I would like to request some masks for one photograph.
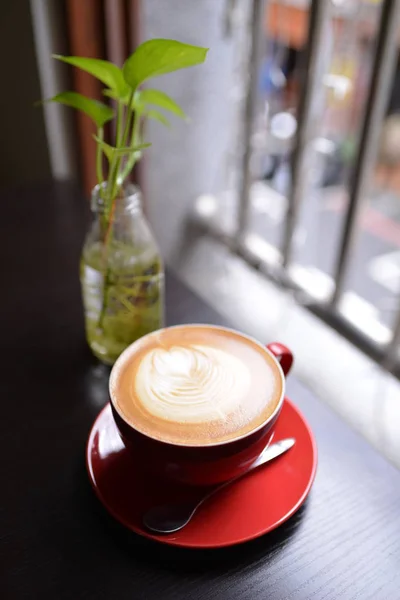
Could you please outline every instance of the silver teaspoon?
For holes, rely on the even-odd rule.
[[[161,534],[173,533],[178,531],[187,525],[201,505],[213,495],[245,476],[252,471],[284,453],[292,447],[295,443],[295,438],[286,438],[266,448],[250,467],[246,472],[214,488],[209,492],[195,504],[191,503],[172,505],[164,505],[153,507],[144,514],[142,521],[146,528],[154,532]]]

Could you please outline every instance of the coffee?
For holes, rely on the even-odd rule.
[[[206,325],[185,325],[164,329],[145,336],[128,348],[116,363],[111,376],[110,389],[115,408],[133,428],[152,438],[175,444],[190,446],[204,446],[217,444],[241,437],[262,425],[274,411],[279,403],[282,392],[282,376],[273,359],[263,347],[255,341],[231,330]]]

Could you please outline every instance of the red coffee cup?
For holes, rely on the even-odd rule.
[[[111,384],[110,388],[111,406],[114,419],[124,443],[137,456],[141,457],[143,469],[152,475],[187,484],[198,485],[210,485],[226,481],[245,472],[250,465],[260,454],[272,439],[274,427],[282,408],[285,392],[285,377],[289,372],[293,362],[293,355],[287,347],[275,341],[263,349],[272,357],[281,380],[281,395],[278,403],[272,414],[258,427],[243,436],[226,441],[204,446],[193,446],[174,444],[155,439],[136,430],[133,425],[126,420],[118,409],[113,393]],[[113,368],[118,368],[119,358]],[[110,378],[111,383],[113,376],[113,371]]]

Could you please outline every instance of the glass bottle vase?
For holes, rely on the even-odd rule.
[[[86,237],[82,253],[80,273],[84,308],[87,340],[92,351],[96,357],[106,364],[113,364],[124,349],[138,338],[163,326],[164,310],[164,271],[161,257],[148,223],[142,211],[140,190],[132,184],[126,185],[114,202],[109,215],[106,214],[106,206],[102,198],[104,184],[93,189],[91,206],[94,218]]]

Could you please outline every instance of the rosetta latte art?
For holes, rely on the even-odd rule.
[[[222,419],[239,408],[251,387],[251,376],[249,368],[235,356],[220,349],[203,345],[175,346],[168,350],[156,348],[147,353],[140,363],[134,385],[143,405],[151,414],[171,421],[193,423]]]

